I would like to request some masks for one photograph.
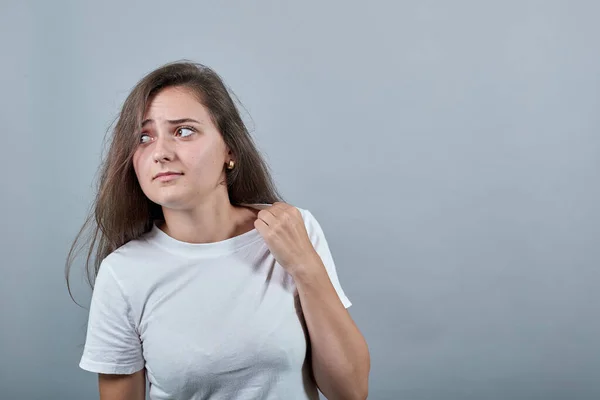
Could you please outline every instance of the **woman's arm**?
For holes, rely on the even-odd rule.
[[[126,375],[99,374],[99,386],[100,400],[145,400],[145,368],[132,374]]]
[[[368,392],[368,383],[370,367],[370,357],[367,343],[339,298],[329,278],[326,269],[318,257],[308,265],[297,269],[294,278],[298,291],[303,312],[310,338],[313,374],[318,387],[328,400],[345,399],[366,399]]]

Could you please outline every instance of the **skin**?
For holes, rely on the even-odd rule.
[[[144,123],[140,135],[140,143],[134,154],[133,165],[138,180],[143,191],[150,200],[162,206],[166,222],[160,228],[175,239],[192,243],[207,243],[221,241],[254,229],[253,223],[256,218],[256,210],[230,205],[226,186],[220,183],[225,181],[225,165],[235,158],[226,146],[220,133],[213,123],[207,110],[188,89],[177,87],[169,87],[159,92],[149,104],[143,119]],[[167,171],[183,173],[167,183],[154,178],[156,174]],[[198,121],[172,124],[167,121],[188,118]]]

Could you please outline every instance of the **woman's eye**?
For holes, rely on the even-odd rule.
[[[140,139],[140,143],[148,143],[150,140],[150,136],[146,134],[141,134]]]
[[[187,127],[182,127],[177,129],[177,133],[180,133],[180,136],[183,137],[187,137],[193,134],[194,130],[193,128]],[[188,131],[190,133],[184,133],[184,131]]]

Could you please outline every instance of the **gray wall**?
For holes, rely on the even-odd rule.
[[[5,399],[84,399],[97,397],[96,376],[78,369],[88,312],[70,301],[63,278],[64,257],[90,205],[105,132],[130,89],[145,73],[167,61],[186,58],[212,65],[233,89],[248,110],[251,130],[272,168],[282,192],[291,203],[311,210],[323,225],[338,266],[341,282],[354,304],[350,311],[369,342],[372,358],[370,399],[545,399],[600,399],[600,188],[600,45],[599,2],[583,1],[388,1],[172,2],[31,2],[2,0],[0,16],[0,115],[2,127],[0,330],[0,398]],[[90,294],[79,274],[74,275],[75,295],[87,306]]]

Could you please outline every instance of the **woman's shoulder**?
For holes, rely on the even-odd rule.
[[[152,231],[143,234],[139,237],[131,240],[127,242],[111,252],[103,259],[102,264],[106,265],[110,265],[112,270],[116,272],[124,268],[129,269],[137,265],[143,264],[145,260],[151,259],[153,256],[151,239]]]

